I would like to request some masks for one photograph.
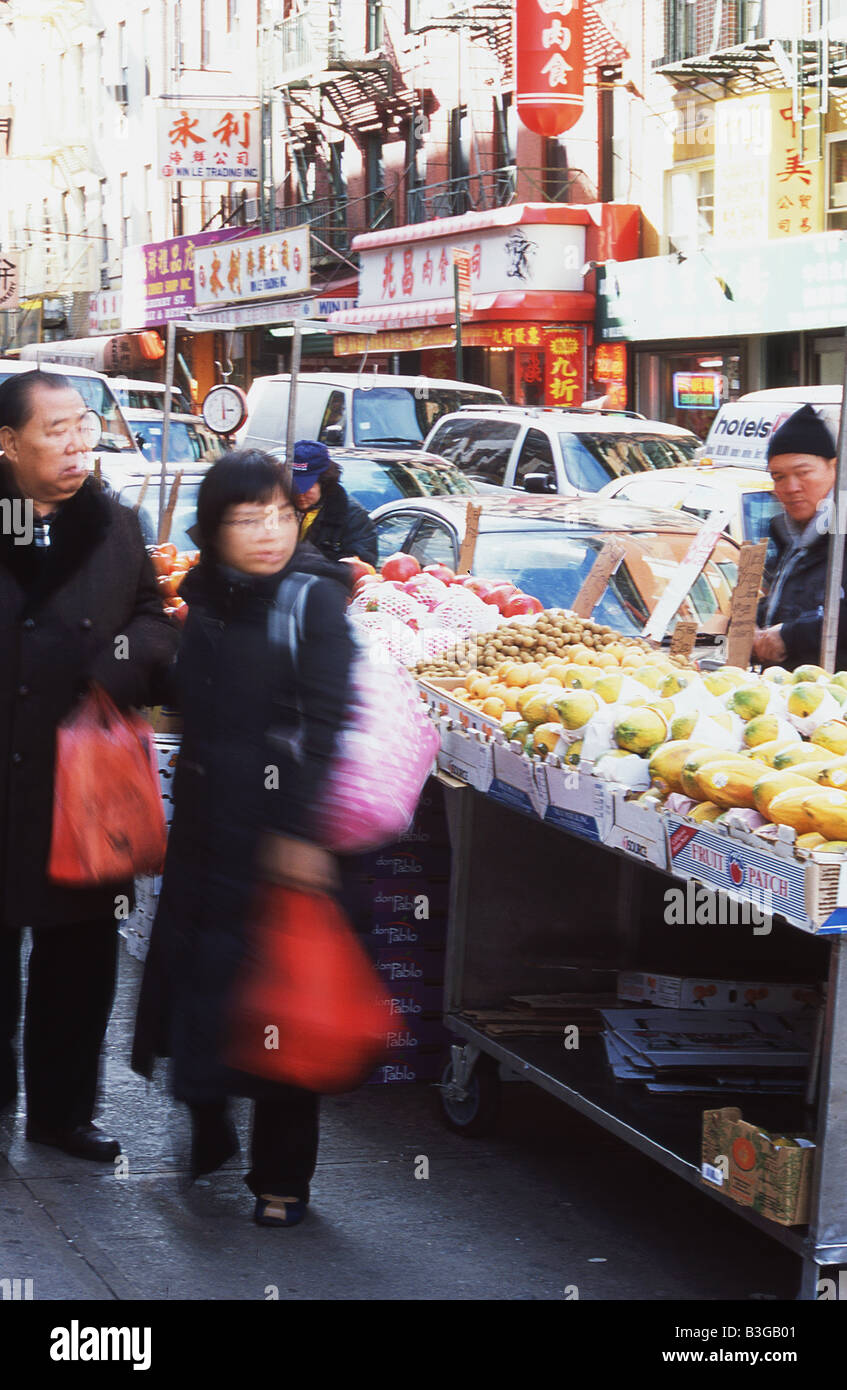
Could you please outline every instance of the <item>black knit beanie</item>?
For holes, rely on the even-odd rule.
[[[796,411],[772,434],[767,447],[767,460],[777,455],[794,454],[805,454],[830,459],[836,456],[836,445],[829,427],[810,405],[806,404]]]

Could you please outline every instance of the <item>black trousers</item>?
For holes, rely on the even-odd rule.
[[[308,1202],[310,1194],[310,1182],[316,1167],[319,1136],[319,1096],[312,1092],[280,1084],[272,1097],[255,1101],[251,1139],[251,1168],[244,1179],[255,1197],[264,1193],[285,1197],[295,1197]],[[217,1103],[190,1107],[193,1127],[193,1147],[203,1171],[211,1171],[212,1158],[208,1167],[203,1161],[204,1153],[211,1156],[226,1150],[224,1133],[229,1123],[226,1100]]]
[[[117,962],[117,922],[110,919],[33,929],[24,1024],[24,1067],[28,1123],[50,1130],[70,1128],[92,1121],[97,1100],[100,1054],[114,998]],[[17,1088],[14,1043],[20,1012],[20,931],[5,929],[0,923],[0,1107],[15,1098]]]

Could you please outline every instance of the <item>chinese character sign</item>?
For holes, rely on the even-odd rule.
[[[452,247],[452,254],[453,264],[457,271],[459,311],[460,318],[470,318],[472,310],[471,279],[472,254],[469,250],[456,247]]]
[[[194,258],[195,301],[198,306],[250,301],[265,297],[300,293],[310,288],[309,227],[301,226],[273,233],[242,238],[237,241],[198,249]]]
[[[674,372],[672,380],[674,409],[682,409],[717,410],[721,403],[722,397],[723,380],[720,374],[705,372],[698,373],[686,372]]]
[[[793,108],[791,91],[784,90],[771,94],[771,155],[768,202],[769,232],[770,237],[799,236],[824,230],[823,160],[819,158],[815,124],[818,118],[818,95],[813,92],[804,92],[801,111],[799,100],[796,115]],[[800,138],[801,122],[804,136],[802,147]]]
[[[186,310],[194,307],[194,258],[200,248],[235,239],[242,229],[228,227],[181,237],[162,242],[130,247],[123,252],[123,288],[121,320],[123,329],[152,327],[183,316]]]
[[[258,108],[236,105],[226,108],[180,108],[174,104],[157,111],[158,147],[158,175],[165,180],[192,179],[258,180],[260,176],[261,123]]]
[[[584,331],[577,328],[562,328],[545,331],[546,360],[545,405],[563,407],[580,405],[584,399],[585,389],[584,360]]]
[[[583,110],[584,52],[583,0],[516,0],[515,40],[516,102],[518,116],[526,127],[539,135],[557,136],[575,124]]]
[[[0,311],[16,309],[19,307],[20,265],[19,258],[0,251]]]

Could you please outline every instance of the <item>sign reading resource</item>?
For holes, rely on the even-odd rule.
[[[301,226],[278,232],[244,238],[237,242],[197,249],[194,256],[194,282],[195,302],[197,306],[249,301],[266,297],[300,294],[310,288],[309,227]]]
[[[675,409],[699,409],[716,410],[720,405],[722,393],[722,378],[720,374],[712,373],[674,372],[673,377],[673,403]]]
[[[158,154],[158,176],[165,180],[191,179],[260,180],[261,121],[258,107],[234,104],[228,107],[200,108],[161,107],[157,112]]]

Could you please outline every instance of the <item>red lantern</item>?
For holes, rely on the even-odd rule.
[[[584,83],[584,24],[582,8],[584,0],[516,0],[516,105],[519,118],[528,129],[542,136],[557,136],[574,125],[582,112]]]

